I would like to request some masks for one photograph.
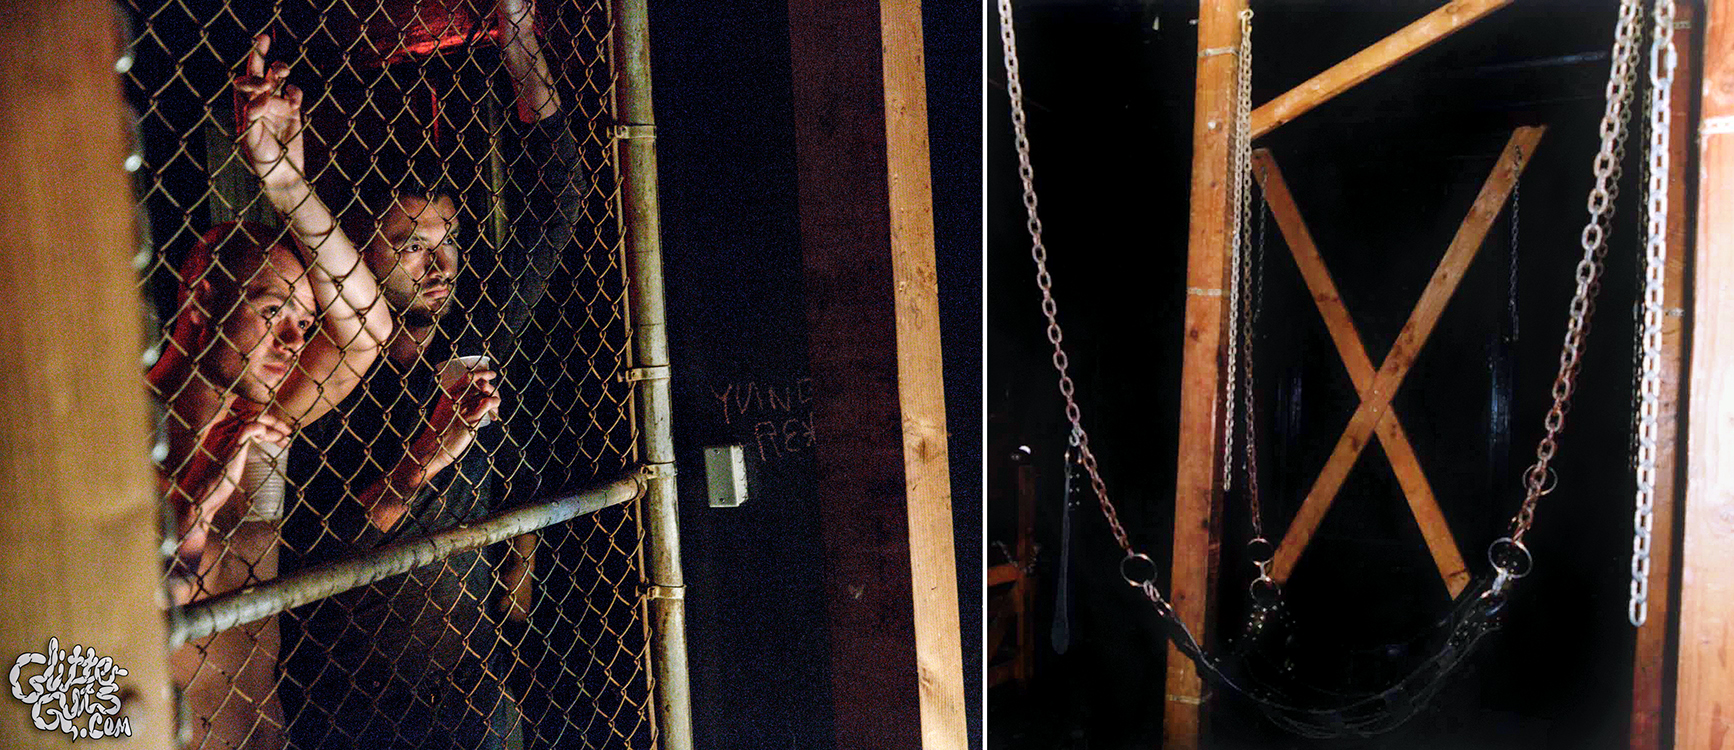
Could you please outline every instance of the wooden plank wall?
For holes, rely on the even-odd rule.
[[[805,273],[811,372],[815,388],[813,420],[826,564],[836,748],[895,747],[966,748],[962,658],[943,398],[921,20],[917,0],[789,0],[799,222]]]

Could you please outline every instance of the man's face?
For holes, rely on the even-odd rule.
[[[311,284],[298,260],[286,249],[274,248],[256,268],[244,270],[240,280],[238,300],[230,309],[211,311],[223,317],[218,328],[222,336],[211,351],[213,370],[210,375],[220,383],[232,383],[240,397],[259,403],[269,403],[294,366],[316,319],[316,304]]]
[[[443,196],[431,201],[407,196],[398,198],[380,220],[378,229],[366,248],[365,260],[380,282],[387,301],[400,319],[413,326],[433,325],[448,310],[454,278],[459,265],[459,250],[456,243],[456,209],[451,199]]]

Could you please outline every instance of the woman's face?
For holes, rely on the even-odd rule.
[[[219,386],[229,384],[238,395],[256,403],[269,403],[292,370],[317,320],[316,304],[311,285],[300,262],[286,249],[274,247],[254,269],[242,269],[237,298],[229,309],[210,311],[213,316],[221,316],[218,339],[211,344],[212,369],[206,374],[216,379]]]

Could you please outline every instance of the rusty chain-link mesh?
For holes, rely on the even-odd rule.
[[[609,5],[588,0],[300,0],[119,0],[127,40],[119,69],[135,118],[134,171],[147,380],[158,407],[153,461],[164,486],[165,587],[179,607],[620,476],[635,459],[628,325],[612,132]],[[170,658],[181,702],[181,742],[188,748],[464,747],[533,748],[652,747],[654,739],[642,588],[642,526],[636,503],[621,504],[178,647]],[[299,105],[305,127],[303,176],[317,194],[274,203],[239,134],[254,118],[249,99]],[[501,403],[479,427],[486,389],[439,381],[442,362],[461,355],[485,355]],[[286,76],[265,75],[264,92],[236,97],[258,34],[271,36],[262,62],[287,64]],[[295,224],[322,202],[357,250]],[[555,102],[539,111],[525,92],[541,58]],[[364,300],[377,282],[390,325],[378,330]]]

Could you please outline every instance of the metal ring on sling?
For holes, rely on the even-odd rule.
[[[1267,607],[1276,604],[1280,594],[1280,589],[1277,583],[1271,578],[1267,576],[1261,576],[1250,582],[1248,590],[1250,597],[1256,604]]]
[[[1120,571],[1123,578],[1134,588],[1140,588],[1154,583],[1157,572],[1156,567],[1148,555],[1141,553],[1129,553],[1120,563]],[[1141,560],[1144,565],[1148,567],[1148,576],[1141,580],[1137,579],[1132,575],[1133,571],[1128,568],[1128,563],[1135,563]]]
[[[1509,537],[1501,537],[1490,544],[1487,555],[1490,563],[1500,576],[1511,579],[1523,578],[1533,570],[1533,559],[1524,544]]]

